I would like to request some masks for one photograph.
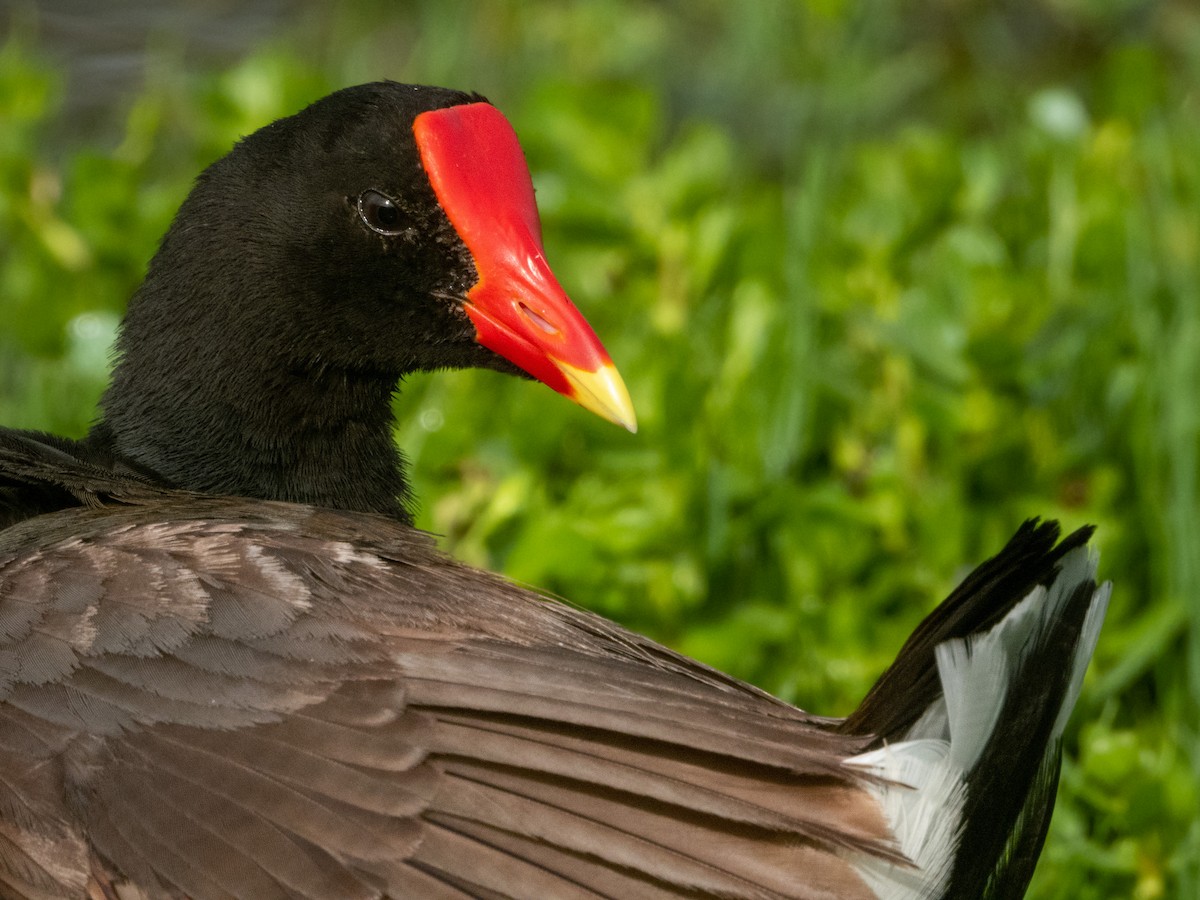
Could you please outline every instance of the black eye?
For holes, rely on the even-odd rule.
[[[400,233],[405,227],[401,211],[392,199],[375,190],[366,190],[358,196],[358,211],[364,223],[373,230],[383,235],[394,235]]]

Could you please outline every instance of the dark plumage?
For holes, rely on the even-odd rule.
[[[380,83],[342,91],[247,138],[198,180],[130,306],[101,420],[83,442],[0,429],[0,895],[7,897],[726,897],[1021,896],[1053,808],[1059,739],[1099,629],[1108,590],[1097,588],[1083,530],[1057,544],[1057,526],[1030,523],[930,616],[854,715],[843,722],[814,717],[595,616],[548,600],[450,560],[409,523],[405,477],[390,435],[390,395],[408,371],[471,365],[526,372],[632,429],[632,409],[606,354],[566,299],[544,268],[528,180],[503,120],[476,96]]]
[[[125,318],[117,347],[121,360],[102,402],[104,416],[86,443],[146,467],[172,483],[201,491],[280,499],[399,515],[409,496],[389,430],[391,394],[403,373],[446,367],[488,366],[512,370],[512,366],[475,342],[475,330],[455,302],[431,302],[434,296],[461,297],[477,278],[471,258],[441,209],[418,160],[411,125],[417,113],[473,100],[460,92],[378,85],[332,95],[295,117],[276,122],[245,139],[202,175],[167,233]],[[391,240],[362,227],[353,199],[366,189],[382,191],[402,204],[403,234]]]

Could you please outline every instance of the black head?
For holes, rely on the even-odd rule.
[[[474,366],[529,373],[599,413],[632,426],[632,409],[611,361],[545,265],[530,176],[510,125],[477,94],[384,82],[344,89],[247,137],[201,175],[176,217],[127,313],[118,342],[119,361],[93,439],[182,487],[359,506],[362,501],[330,502],[329,492],[288,487],[336,477],[343,483],[361,482],[358,459],[330,460],[342,434],[371,433],[371,443],[390,442],[388,397],[403,374],[419,370]]]
[[[479,345],[460,301],[478,277],[469,253],[441,208],[421,163],[411,126],[420,112],[474,102],[480,98],[450,90],[381,83],[342,90],[247,137],[201,175],[152,263],[145,287],[130,307],[120,347],[125,358],[155,343],[157,353],[212,352],[213,347],[179,347],[175,342],[181,323],[204,330],[205,343],[247,342],[254,353],[279,365],[384,372],[393,380],[404,372],[446,366],[513,366]]]

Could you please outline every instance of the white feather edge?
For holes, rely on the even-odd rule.
[[[856,858],[853,862],[869,888],[882,900],[915,900],[940,896],[951,873],[959,836],[966,777],[991,739],[1014,671],[1042,640],[1078,585],[1094,578],[1099,555],[1085,546],[1066,553],[1049,588],[1036,587],[989,631],[945,642],[935,649],[943,697],[924,712],[904,740],[852,758],[846,762],[885,780],[873,787],[901,851],[916,865],[912,869],[872,858]],[[1083,678],[1097,643],[1111,593],[1111,583],[1105,583],[1094,592],[1071,660],[1072,674],[1046,753],[1054,752],[1081,690]]]

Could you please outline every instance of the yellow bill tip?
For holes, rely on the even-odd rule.
[[[565,375],[571,387],[570,398],[589,411],[634,433],[638,432],[636,414],[628,391],[616,367],[610,363],[605,364],[595,371],[586,371],[557,359],[552,362]]]

